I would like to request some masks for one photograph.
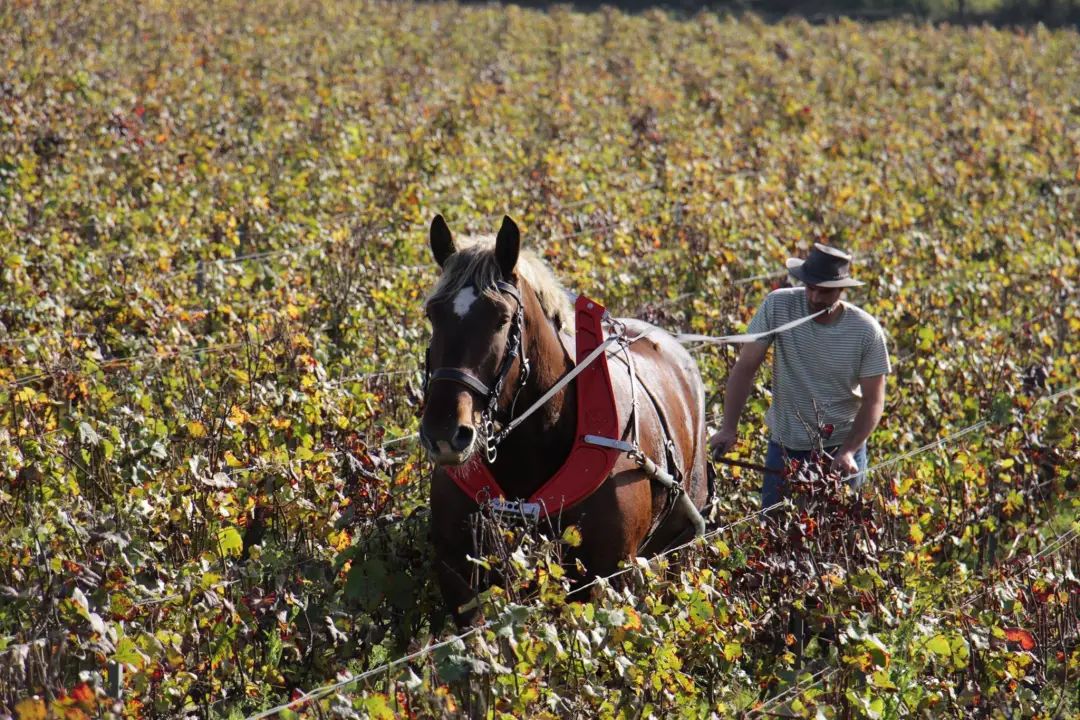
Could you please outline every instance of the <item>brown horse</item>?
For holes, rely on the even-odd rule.
[[[459,626],[476,621],[477,611],[462,609],[473,597],[466,554],[473,551],[467,518],[479,508],[448,476],[447,468],[483,460],[490,428],[480,421],[489,406],[507,423],[513,407],[519,414],[549,390],[576,364],[559,336],[574,331],[569,298],[545,264],[530,253],[521,251],[519,229],[507,216],[495,239],[474,237],[456,244],[442,216],[436,216],[430,227],[430,246],[443,273],[424,306],[433,330],[427,358],[430,374],[420,429],[421,440],[435,464],[431,488],[431,531],[441,592]],[[631,411],[637,398],[637,442],[643,454],[680,481],[686,497],[699,509],[705,504],[708,492],[703,383],[694,360],[670,335],[637,320],[625,320],[627,337],[651,330],[647,336],[629,346],[632,364],[621,353],[608,350],[611,380],[624,441],[634,432]],[[621,453],[612,471],[596,492],[560,514],[562,525],[577,524],[583,539],[571,560],[581,559],[590,577],[612,573],[623,559],[656,553],[701,532],[701,519],[685,500],[670,511],[671,490],[649,477],[631,457]],[[571,384],[557,393],[503,440],[489,469],[508,499],[527,498],[563,465],[577,434],[576,397]]]

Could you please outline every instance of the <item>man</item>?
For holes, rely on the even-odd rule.
[[[880,419],[884,403],[885,376],[891,371],[884,333],[875,318],[843,299],[846,288],[864,285],[850,276],[850,256],[832,246],[816,243],[805,260],[788,258],[787,269],[804,287],[779,289],[769,294],[752,319],[747,332],[751,334],[767,332],[811,314],[821,312],[813,320],[744,345],[727,382],[722,423],[719,431],[710,438],[710,451],[718,458],[736,445],[738,421],[752,387],[753,380],[770,346],[775,345],[772,380],[773,400],[765,418],[771,434],[765,463],[767,468],[784,469],[787,460],[807,458],[814,449],[823,448],[830,458],[830,470],[862,479],[867,466],[866,441]],[[761,491],[763,509],[780,502],[783,492],[783,477],[778,473],[766,473]]]

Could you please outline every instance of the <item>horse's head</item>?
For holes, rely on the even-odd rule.
[[[431,458],[440,465],[460,465],[468,461],[491,434],[493,416],[502,405],[499,400],[523,380],[524,307],[515,270],[520,252],[520,232],[513,221],[505,216],[493,248],[476,245],[458,249],[442,216],[435,216],[430,228],[430,244],[436,261],[442,269],[442,277],[426,303],[425,310],[433,331],[427,357],[428,375],[420,437]]]

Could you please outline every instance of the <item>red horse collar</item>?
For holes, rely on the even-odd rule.
[[[539,505],[539,515],[544,517],[564,511],[582,501],[598,489],[607,478],[621,450],[586,443],[585,435],[594,435],[610,438],[618,437],[618,415],[605,352],[601,354],[575,379],[577,396],[577,427],[573,445],[562,467],[528,499],[528,503]],[[581,362],[604,341],[601,319],[606,311],[601,305],[580,295],[575,305],[577,363]],[[466,468],[446,468],[447,474],[468,497],[478,502],[503,499],[505,495],[486,463],[470,463]]]

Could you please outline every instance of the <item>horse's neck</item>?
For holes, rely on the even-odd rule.
[[[577,402],[572,383],[560,390],[531,415],[500,444],[494,472],[508,495],[527,496],[534,492],[562,466],[572,447],[577,425]],[[520,415],[550,390],[573,365],[572,358],[568,359],[554,325],[539,310],[539,305],[533,296],[535,323],[527,324],[525,354],[531,365],[530,376],[517,401],[516,413]]]

